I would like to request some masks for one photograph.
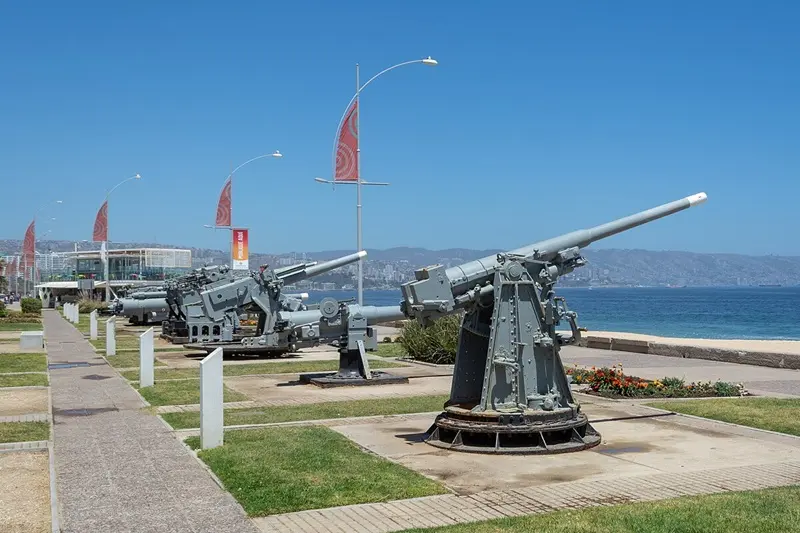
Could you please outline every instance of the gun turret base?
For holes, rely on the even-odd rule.
[[[340,375],[339,373],[311,374],[300,374],[300,382],[306,384],[311,384],[323,388],[327,388],[347,386],[364,386],[394,384],[403,384],[408,383],[408,377],[393,375],[385,372],[377,371],[371,371],[371,379],[367,379],[359,375],[354,376],[348,375]]]
[[[469,406],[450,405],[437,417],[433,425],[429,428],[425,442],[433,446],[454,451],[493,454],[555,454],[585,450],[600,444],[601,437],[588,422],[587,416],[572,409],[560,409],[556,411],[533,411],[521,413],[505,413],[497,411],[472,412]]]

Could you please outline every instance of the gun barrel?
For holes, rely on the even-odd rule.
[[[588,229],[579,230],[557,237],[535,243],[512,251],[511,254],[527,256],[535,255],[543,261],[552,260],[560,251],[575,247],[582,248],[594,242],[689,208],[706,201],[707,197],[706,193],[702,192]],[[458,295],[471,288],[481,281],[493,275],[498,262],[495,255],[446,269],[446,276],[450,281],[452,293]]]
[[[406,317],[399,306],[360,306],[356,304],[350,304],[348,307],[348,312],[351,316],[359,314],[365,317],[369,325],[391,322],[405,319]],[[315,323],[321,321],[322,315],[321,310],[310,310],[306,311],[286,312],[280,312],[280,319],[288,322],[293,327]],[[346,329],[347,325],[345,322],[342,329]]]
[[[322,274],[343,266],[354,263],[367,256],[367,252],[362,250],[356,253],[318,264],[312,265],[297,271],[292,271],[281,277],[285,283],[290,284],[304,279]]]
[[[161,290],[159,291],[150,291],[136,292],[129,294],[128,298],[139,300],[146,299],[161,298],[165,298],[167,295],[166,291]]]

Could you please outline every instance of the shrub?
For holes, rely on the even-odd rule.
[[[438,364],[453,364],[455,360],[462,317],[458,314],[443,317],[435,321],[429,326],[423,327],[416,321],[410,321],[406,322],[397,340],[405,350],[409,358],[420,361]]]
[[[4,317],[7,316],[8,313],[7,312],[6,307],[4,302],[0,302],[0,317]]]
[[[22,309],[23,314],[39,314],[42,309],[42,301],[36,298],[22,298],[20,301],[21,311]]]
[[[386,343],[390,343],[392,342],[392,338],[390,337],[384,337],[383,342]]]
[[[107,302],[96,300],[83,299],[78,301],[79,313],[90,313],[95,310],[107,309],[108,307]]]

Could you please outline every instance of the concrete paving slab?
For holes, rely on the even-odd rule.
[[[325,388],[319,388],[313,385],[305,385],[297,383],[297,374],[279,378],[267,376],[242,376],[225,378],[225,385],[231,389],[243,393],[253,401],[286,400],[294,400],[300,403],[313,403],[331,401],[371,399],[445,394],[449,393],[452,378],[448,376],[413,378],[406,384]]]
[[[0,389],[0,416],[29,415],[27,414],[45,413],[49,411],[48,392],[46,388],[37,389],[23,388],[10,388],[8,389]]]
[[[769,435],[753,430],[696,420],[678,415],[653,417],[654,411],[640,406],[599,401],[582,403],[584,409],[603,438],[600,445],[590,450],[570,454],[527,456],[472,454],[438,449],[422,442],[423,434],[433,422],[431,415],[407,415],[404,420],[383,419],[366,424],[329,425],[334,429],[369,450],[441,482],[459,494],[472,494],[488,490],[505,490],[575,481],[585,482],[669,473],[677,474],[784,461],[800,461],[800,439]]]
[[[0,453],[0,484],[3,488],[0,492],[0,531],[7,533],[51,533],[49,455],[45,449],[41,451],[9,452]]]
[[[800,341],[784,340],[710,339],[664,337],[642,334],[601,331],[589,331],[583,335],[598,337],[638,340],[668,344],[688,346],[698,346],[749,351],[794,354],[800,355]]]

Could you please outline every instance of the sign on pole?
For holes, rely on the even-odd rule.
[[[90,314],[90,339],[95,340],[98,338],[98,329],[97,310],[93,310]]]
[[[248,239],[248,229],[232,229],[232,268],[235,270],[249,270]]]
[[[140,335],[140,371],[139,375],[140,387],[148,387],[154,385],[154,328],[152,327]]]
[[[223,444],[223,350],[220,346],[200,362],[200,411],[201,415],[200,428],[201,445],[202,449],[214,448]]]
[[[116,355],[115,328],[115,319],[116,318],[112,317],[106,320],[106,355],[111,356]]]

